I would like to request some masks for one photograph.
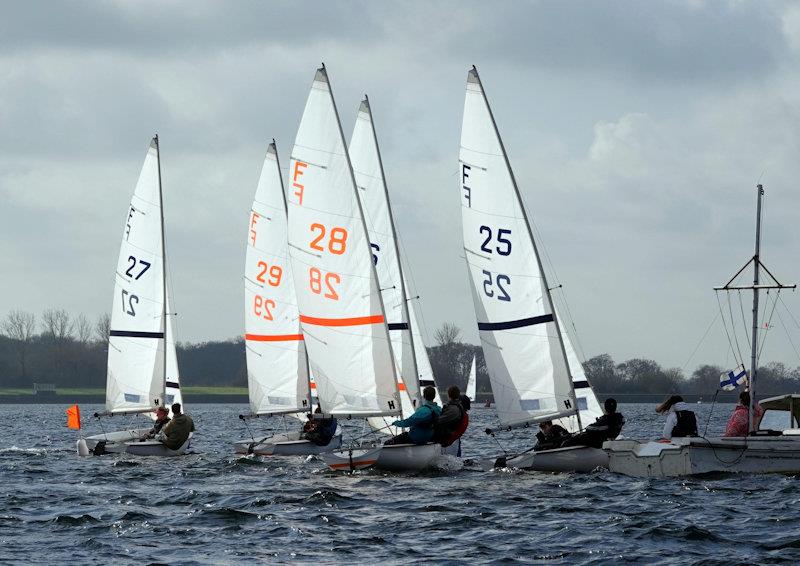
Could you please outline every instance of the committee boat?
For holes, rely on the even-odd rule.
[[[401,414],[401,400],[391,338],[361,203],[326,69],[323,65],[316,73],[297,134],[289,169],[291,184],[288,195],[288,223],[289,247],[301,325],[323,417],[358,419],[377,417],[398,418]],[[383,447],[360,444],[347,449],[324,453],[319,456],[334,470],[351,470],[375,466],[379,460],[386,461],[387,453],[406,453],[396,459],[399,465],[421,461],[417,456],[432,448],[410,446],[389,450]]]
[[[501,429],[527,427],[543,421],[560,421],[573,433],[602,413],[594,393],[584,374],[557,314],[525,207],[477,70],[474,66],[468,73],[459,157],[463,242],[480,337]],[[531,449],[502,458],[503,465],[545,471],[588,471],[607,465],[607,454],[599,449],[579,446],[535,452]]]
[[[151,142],[126,216],[115,279],[114,297],[108,345],[108,358],[106,392],[106,411],[94,415],[99,418],[142,415],[155,419],[154,409],[163,404],[168,407],[173,403],[182,403],[167,276],[164,227],[163,200],[158,135]],[[192,437],[176,450],[171,450],[157,440],[139,440],[151,427],[102,432],[85,438],[85,446],[91,454],[118,453],[153,456],[174,456],[186,453]]]
[[[274,139],[267,150],[248,222],[247,243],[244,273],[244,305],[246,356],[250,413],[239,417],[245,421],[258,418],[311,413],[311,383],[304,337],[300,329],[299,315],[288,251],[286,198]],[[341,447],[341,432],[337,433],[327,445],[318,445],[303,438],[300,430],[275,434],[256,435],[234,442],[235,453],[268,456],[290,456],[316,454]]]
[[[756,396],[758,384],[759,355],[765,339],[759,336],[759,300],[761,292],[773,293],[776,303],[781,290],[795,289],[796,285],[782,285],[763,264],[760,257],[762,200],[764,195],[763,185],[758,184],[757,189],[755,252],[751,259],[723,286],[714,288],[717,292],[738,293],[746,289],[753,293],[750,364],[747,381],[751,402],[748,414],[749,435],[741,437],[695,437],[673,438],[669,441],[633,440],[617,440],[604,443],[604,447],[609,453],[609,469],[613,472],[639,477],[662,477],[695,475],[724,472],[765,473],[796,473],[800,471],[800,395],[790,394],[763,399],[760,403],[763,415],[759,422],[757,415]],[[751,263],[753,267],[753,281],[751,285],[740,285],[735,282]],[[738,358],[736,362],[745,367],[744,360]],[[761,281],[763,275],[768,282]]]

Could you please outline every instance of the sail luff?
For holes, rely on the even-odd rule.
[[[379,218],[371,218],[374,230],[376,222],[386,223],[385,227],[391,234],[392,253],[387,254],[387,260],[394,264],[386,271],[390,277],[394,274],[396,281],[385,281],[393,287],[399,285],[400,295],[398,302],[400,309],[399,331],[408,338],[408,346],[401,337],[399,351],[392,351],[400,361],[401,375],[408,394],[413,401],[412,406],[420,404],[421,399],[418,376],[419,372],[407,303],[407,293],[397,235],[383,162],[370,103],[366,93],[359,109],[359,116],[363,111],[369,122],[370,152],[376,163],[379,176],[380,190],[377,197],[380,201],[377,212]],[[351,147],[350,155],[351,163],[358,156],[353,145],[362,140],[356,137],[360,132],[360,115],[356,121]],[[406,355],[411,360],[410,372],[414,379],[409,379],[403,370],[406,369]],[[369,197],[373,203],[375,197],[364,187],[364,198]],[[379,276],[379,283],[384,283]],[[365,203],[361,202],[363,210]],[[377,261],[375,266],[377,274]],[[393,344],[393,350],[397,347]]]
[[[251,413],[258,415],[292,413],[310,410],[310,387],[304,338],[300,330],[299,315],[288,251],[288,226],[286,197],[274,139],[267,149],[249,217],[244,275],[244,307],[248,389]]]
[[[273,138],[269,149],[274,152],[280,187],[280,191],[282,199],[288,224],[288,205],[283,177],[280,167],[280,162],[275,139]],[[305,371],[309,405],[311,404],[311,374],[308,356],[307,348],[303,347],[303,358],[305,365]],[[288,232],[287,234],[287,244],[288,242]],[[309,411],[314,408],[309,407]]]
[[[341,140],[343,145],[354,196],[359,212],[360,219],[364,234],[368,234],[368,230],[365,219],[363,207],[357,191],[358,191],[352,164],[347,147],[346,139],[344,135],[338,110],[330,81],[328,79],[328,90],[335,115]],[[390,359],[394,360],[395,357],[392,351],[392,346],[388,326],[385,322],[386,318],[386,311],[382,296],[378,291],[378,302],[380,309],[380,313],[384,320],[383,327],[386,340],[390,355]],[[391,368],[393,379],[395,397],[399,405],[401,404],[399,391],[397,381],[396,364],[392,363]],[[371,249],[367,246],[365,249],[365,253],[369,254],[371,270],[371,274],[373,281],[378,282],[377,272],[374,265],[371,260]],[[324,63],[322,63],[322,68],[327,81],[327,72]],[[398,414],[401,410],[398,406]]]
[[[462,194],[462,219],[465,254],[479,329],[500,420],[503,426],[518,426],[564,415],[575,414],[578,410],[572,375],[553,301],[528,217],[495,120],[475,67],[468,74],[459,156]]]
[[[472,70],[481,88],[481,92],[494,128],[518,201],[533,248],[536,260],[544,285],[543,285],[548,302],[555,315],[555,309],[547,277],[541,259],[528,216],[512,169],[489,102],[475,65]],[[572,397],[579,428],[582,428],[576,395],[572,376],[558,316],[554,316],[553,319],[561,349],[562,356],[567,369]]]
[[[287,195],[289,210],[289,248],[302,329],[305,339],[317,394],[323,414],[353,417],[400,414],[401,405],[385,310],[373,262],[366,224],[333,93],[324,66],[317,70],[299,126],[290,164],[290,190]]]
[[[167,355],[168,332],[167,323],[167,286],[166,279],[167,267],[165,237],[165,222],[164,217],[163,194],[159,139],[157,133],[154,137],[156,147],[158,176],[158,187],[160,211],[161,242],[162,252],[162,295],[164,299],[162,309],[162,325],[164,329],[164,337],[162,341],[164,350],[162,370],[162,390],[161,403],[166,403],[166,393]]]

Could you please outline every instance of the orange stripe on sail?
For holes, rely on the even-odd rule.
[[[373,315],[360,317],[346,318],[322,318],[300,315],[300,321],[311,325],[337,327],[365,325],[384,323],[384,315]]]
[[[262,342],[283,341],[292,341],[305,340],[302,334],[273,335],[245,334],[245,338],[246,340]]]
[[[398,388],[400,391],[404,391],[407,389],[405,384],[402,382],[398,382]]]

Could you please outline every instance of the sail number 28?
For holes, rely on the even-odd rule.
[[[320,223],[314,223],[309,226],[313,237],[309,244],[310,249],[320,252],[328,252],[334,255],[341,255],[345,253],[347,248],[348,231],[342,227],[335,227],[329,228]],[[341,278],[338,273],[322,271],[313,266],[309,271],[309,285],[312,292],[332,300],[339,300],[339,296],[334,285],[341,283]]]

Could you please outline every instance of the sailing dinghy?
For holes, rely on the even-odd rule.
[[[756,473],[800,473],[800,395],[788,394],[761,400],[760,405],[764,413],[759,423],[756,410],[756,388],[758,381],[759,356],[763,348],[769,323],[759,326],[759,300],[761,291],[767,291],[767,302],[773,300],[773,314],[782,290],[797,288],[794,284],[782,285],[763,264],[760,256],[762,199],[764,195],[763,185],[756,187],[757,193],[755,255],[724,285],[714,290],[728,295],[746,290],[752,291],[753,297],[751,336],[750,369],[745,376],[750,398],[748,435],[743,437],[696,437],[672,438],[669,442],[644,440],[617,440],[603,443],[609,454],[609,469],[614,472],[637,477],[662,477],[694,475],[723,472]],[[752,262],[753,268],[753,285],[741,285],[736,281]],[[744,370],[746,361],[737,355],[741,353],[730,344],[737,363]],[[738,332],[732,317],[725,325],[730,324],[733,333]],[[768,281],[760,282],[765,273]]]
[[[289,170],[290,178],[288,224],[289,248],[302,329],[323,416],[356,419],[375,417],[399,418],[401,411],[401,401],[389,330],[367,230],[350,160],[326,70],[324,64],[316,73],[298,130]],[[438,445],[385,447],[360,445],[349,449],[323,453],[319,456],[334,470],[351,470],[374,466],[380,462],[405,469],[428,466],[440,452]]]
[[[106,412],[95,414],[98,418],[144,414],[154,419],[154,409],[162,404],[182,403],[174,333],[172,326],[167,278],[163,208],[158,137],[154,136],[151,142],[129,208],[125,223],[116,273],[108,352],[106,396]],[[98,434],[85,439],[88,450],[97,455],[104,453],[126,453],[145,456],[176,456],[185,453],[191,441],[191,437],[178,450],[171,450],[157,440],[139,441],[151,427]]]
[[[574,421],[570,427],[574,431],[581,429],[582,408],[600,407],[586,379],[575,382],[569,353],[572,349],[557,316],[531,227],[503,144],[476,68],[468,72],[459,157],[463,242],[480,336],[501,427],[507,429],[530,426],[543,421],[564,419]],[[585,446],[535,452],[531,449],[518,455],[500,459],[508,466],[545,471],[588,471],[607,465],[607,454],[601,450]]]
[[[244,295],[246,357],[248,372],[248,389],[251,414],[239,416],[243,420],[262,417],[306,413],[311,413],[311,385],[304,339],[300,329],[299,316],[288,252],[286,200],[276,147],[274,139],[267,151],[249,218],[244,279]],[[302,438],[300,430],[258,438],[254,436],[234,443],[235,453],[244,454],[291,456],[315,454],[341,447],[341,433],[336,433],[328,445],[320,446]]]

